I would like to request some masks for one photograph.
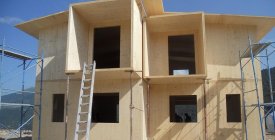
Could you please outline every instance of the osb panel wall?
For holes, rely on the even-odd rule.
[[[150,109],[149,118],[149,139],[152,140],[192,140],[203,139],[204,135],[204,130],[203,107],[203,86],[199,84],[188,84],[184,85],[150,85],[149,102],[149,111]],[[197,123],[171,123],[169,115],[169,95],[197,95]]]

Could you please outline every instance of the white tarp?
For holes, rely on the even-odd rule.
[[[266,117],[266,121],[267,131],[271,133],[275,133],[275,128],[274,130],[275,124],[275,120],[273,119],[273,115],[275,115],[275,110],[272,114],[272,112]]]

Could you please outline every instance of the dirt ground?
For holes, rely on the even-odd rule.
[[[267,133],[266,136],[266,140],[275,140],[275,134]]]

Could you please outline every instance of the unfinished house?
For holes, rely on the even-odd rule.
[[[99,140],[220,140],[246,139],[245,132],[242,104],[239,51],[244,51],[248,44],[248,35],[254,43],[263,38],[272,28],[275,24],[275,17],[260,17],[237,15],[210,14],[202,12],[164,12],[162,0],[99,0],[95,1],[70,4],[68,11],[58,13],[39,18],[17,25],[18,28],[39,40],[39,55],[43,54],[45,62],[44,66],[41,129],[40,134],[37,127],[38,119],[34,119],[34,137],[40,136],[41,140],[59,139],[74,139],[79,101],[82,71],[84,62],[90,65],[95,59],[96,65],[92,111],[90,133],[90,139]],[[249,139],[261,140],[261,134],[258,111],[251,109],[247,122],[249,131],[248,135]],[[40,70],[37,70],[37,81],[40,81]],[[246,73],[247,78],[251,77],[253,73]],[[256,97],[250,97],[251,104]],[[260,74],[260,65],[257,65],[259,69]],[[248,83],[247,87],[252,85]]]

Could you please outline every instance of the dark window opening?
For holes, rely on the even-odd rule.
[[[226,104],[227,118],[227,122],[241,122],[241,112],[240,95],[238,94],[227,94],[226,97]]]
[[[94,60],[96,61],[97,65],[97,69],[108,68],[119,68],[120,66],[120,26],[117,26],[115,27],[95,28],[94,31]]]
[[[170,96],[170,122],[186,122],[184,123],[193,122],[197,122],[197,99],[196,95],[184,95],[182,96]]]
[[[194,39],[194,35],[180,35],[178,36],[168,36],[168,40],[169,60],[169,75],[174,75],[181,74],[186,75],[190,74],[194,74],[196,73],[195,62],[195,53],[194,44],[195,46]]]
[[[52,122],[63,122],[64,120],[64,94],[53,94],[53,107],[52,118]]]
[[[92,122],[99,123],[119,123],[119,93],[95,93],[93,97],[92,117]]]

